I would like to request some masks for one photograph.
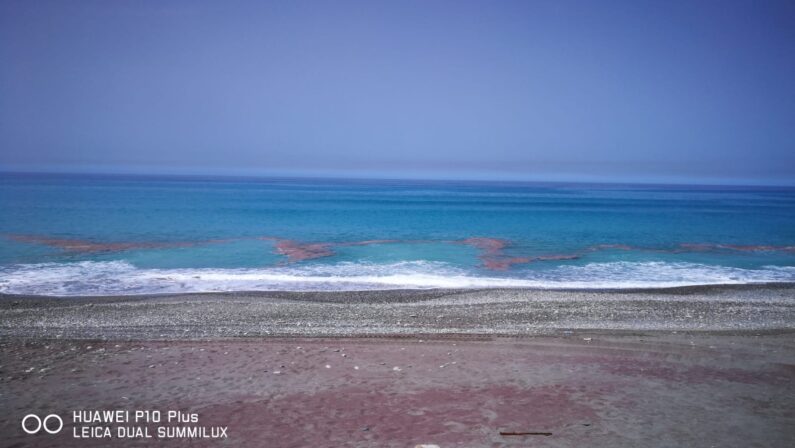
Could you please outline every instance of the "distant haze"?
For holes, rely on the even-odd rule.
[[[364,1],[4,1],[0,2],[0,169],[24,171],[238,174],[386,177],[795,184],[795,2],[789,1]]]

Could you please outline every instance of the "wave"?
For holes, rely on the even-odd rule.
[[[125,261],[97,262],[86,261],[70,263],[49,263],[14,265],[0,268],[0,293],[72,296],[238,291],[322,291],[345,290],[461,288],[623,289],[630,288],[652,288],[697,285],[795,282],[795,266],[767,266],[760,269],[750,269],[689,263],[643,262],[622,262],[594,263],[578,266],[560,266],[544,270],[526,271],[517,276],[485,276],[440,262],[417,261],[386,264],[344,263],[308,266],[286,266],[263,268],[222,269],[218,268],[164,269],[139,268]]]

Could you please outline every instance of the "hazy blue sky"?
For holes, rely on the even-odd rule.
[[[476,1],[285,1],[281,2],[187,1],[0,1],[0,169],[163,173],[290,174],[467,178],[795,183],[795,1]]]

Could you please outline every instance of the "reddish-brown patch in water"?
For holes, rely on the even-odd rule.
[[[460,241],[460,244],[471,246],[480,250],[478,257],[485,268],[493,270],[505,270],[514,264],[530,262],[530,258],[518,257],[508,257],[504,255],[503,250],[508,246],[508,242],[501,239],[482,237],[472,237]]]
[[[135,247],[135,245],[130,243],[97,243],[84,240],[46,237],[31,235],[8,235],[9,239],[19,242],[44,245],[72,252],[95,252],[112,251],[127,250]]]
[[[19,235],[13,234],[6,236],[12,240],[25,243],[38,244],[56,248],[69,252],[86,253],[114,252],[138,249],[155,249],[170,248],[189,247],[201,244],[217,243],[228,241],[226,240],[211,240],[196,242],[100,242],[86,240],[48,237],[33,235]]]
[[[287,256],[289,262],[295,262],[305,260],[321,258],[333,256],[334,252],[330,248],[330,243],[302,243],[291,240],[281,240],[276,243],[276,249],[278,253]]]
[[[528,257],[512,257],[505,254],[504,249],[509,246],[509,242],[501,239],[481,237],[473,237],[461,241],[458,243],[472,246],[482,251],[478,256],[485,268],[493,270],[506,270],[516,264],[524,264],[536,261],[550,261],[571,260],[580,258],[580,254],[553,254]]]
[[[675,250],[671,252],[693,251],[694,252],[704,252],[714,250],[714,245],[701,243],[683,243],[679,245],[679,250]]]
[[[692,251],[703,252],[721,250],[730,250],[748,252],[772,252],[776,251],[791,252],[795,252],[795,246],[783,246],[761,245],[746,245],[724,244],[700,243],[683,243],[679,245],[680,250],[677,252],[686,251]]]
[[[461,241],[461,244],[469,245],[483,251],[483,255],[497,256],[501,255],[504,248],[508,246],[508,242],[501,239],[482,237],[472,237]]]
[[[369,240],[345,242],[323,242],[307,243],[275,237],[264,236],[257,238],[261,240],[274,241],[277,253],[284,255],[288,258],[288,262],[296,262],[306,260],[329,257],[335,255],[335,253],[332,248],[336,246],[340,247],[345,246],[363,246],[367,245],[395,243],[400,241],[387,239],[375,240]]]
[[[591,246],[586,250],[590,251],[611,250],[623,250],[628,251],[638,249],[629,245],[623,244],[600,244]]]
[[[717,247],[722,249],[726,249],[739,251],[756,252],[784,251],[791,251],[795,250],[795,246],[782,246],[760,245],[718,245]]]
[[[552,254],[550,255],[543,255],[531,258],[534,261],[551,261],[572,260],[579,259],[581,255],[573,254]]]
[[[488,269],[497,270],[506,270],[515,264],[520,264],[532,262],[532,258],[522,257],[512,257],[510,258],[482,258],[483,266]]]
[[[776,251],[791,252],[795,252],[795,246],[750,245],[719,244],[709,243],[681,243],[673,248],[667,249],[658,249],[637,247],[621,244],[601,244],[588,247],[586,250],[590,252],[605,250],[632,250],[661,253],[711,252],[713,251],[730,250],[748,252],[772,252]]]
[[[389,239],[377,239],[375,240],[368,240],[348,242],[336,243],[332,243],[336,246],[360,246],[380,244],[385,244],[396,243],[400,242],[399,240]]]

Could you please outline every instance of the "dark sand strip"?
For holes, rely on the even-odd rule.
[[[567,331],[683,331],[742,332],[795,330],[795,286],[788,284],[772,285],[690,287],[653,290],[603,291],[487,290],[411,290],[344,292],[269,292],[193,294],[154,296],[59,298],[0,295],[0,336],[47,338],[122,339],[213,339],[238,337],[285,336],[387,336],[431,334],[504,335],[509,336],[563,334]]]

